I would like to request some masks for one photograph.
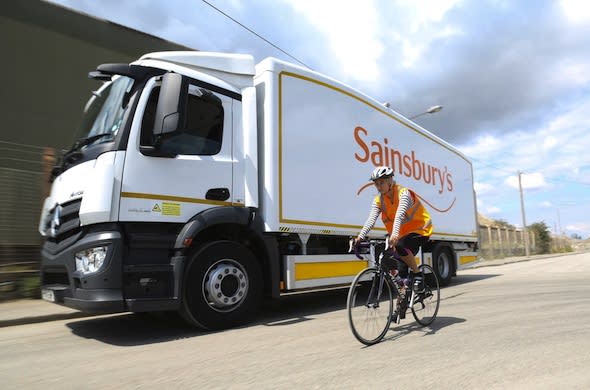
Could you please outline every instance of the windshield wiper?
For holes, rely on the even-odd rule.
[[[95,135],[85,138],[83,138],[77,141],[71,149],[71,151],[78,150],[84,146],[85,146],[103,137],[113,135],[113,132],[106,132],[99,134]]]
[[[51,173],[50,182],[62,172],[66,170],[68,165],[76,161],[84,155],[80,150],[84,146],[85,146],[99,139],[114,134],[111,132],[106,132],[100,134],[94,135],[86,138],[82,138],[75,142],[73,146],[67,151],[63,155],[60,162],[55,166],[53,168]]]
[[[86,146],[103,137],[109,136],[114,134],[111,132],[106,132],[100,134],[94,135],[86,138],[82,138],[75,142],[73,146],[71,147],[69,151],[64,154],[64,160],[68,159],[72,159],[76,160],[81,154],[79,151],[82,147]]]

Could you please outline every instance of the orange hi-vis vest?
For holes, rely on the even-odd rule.
[[[432,222],[429,214],[416,195],[412,190],[406,188],[412,198],[414,205],[407,210],[401,222],[399,237],[403,237],[411,233],[415,233],[424,236],[430,236],[432,233]],[[395,217],[399,203],[399,196],[404,187],[396,184],[393,192],[394,196],[393,203],[388,196],[384,196],[380,194],[376,196],[375,200],[381,211],[382,220],[389,234],[392,233]]]

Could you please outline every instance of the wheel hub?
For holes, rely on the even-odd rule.
[[[242,302],[246,295],[248,288],[248,279],[240,264],[232,260],[225,259],[218,262],[212,265],[207,272],[203,286],[203,292],[206,300],[213,309],[220,311],[227,311],[233,309]]]

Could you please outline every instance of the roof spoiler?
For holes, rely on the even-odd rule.
[[[141,80],[150,77],[164,74],[166,71],[159,68],[148,67],[136,65],[124,64],[102,64],[98,66],[96,71],[91,71],[88,75],[89,78],[101,81],[110,81],[113,75],[120,75],[129,77],[135,80]]]

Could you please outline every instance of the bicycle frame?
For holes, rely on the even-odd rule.
[[[384,255],[389,249],[387,240],[383,241],[379,240],[369,240],[368,243],[362,243],[354,250],[357,257],[361,258],[359,250],[361,246],[369,246],[369,266],[373,266],[377,268],[378,272],[378,278],[379,284],[378,289],[377,304],[380,300],[381,296],[380,296],[385,278],[389,279],[390,285],[394,287],[393,292],[393,298],[405,297],[399,286],[389,273],[389,270],[385,270],[381,265],[381,261]],[[376,245],[383,245],[385,242],[385,248],[376,258]],[[399,262],[403,262],[397,251],[392,253],[394,259]],[[371,285],[371,289],[369,293],[369,297],[372,297],[375,289],[375,279]],[[414,295],[413,290],[409,308],[413,303]]]

